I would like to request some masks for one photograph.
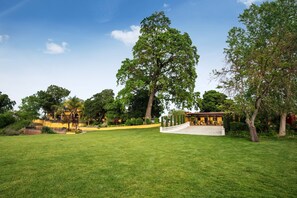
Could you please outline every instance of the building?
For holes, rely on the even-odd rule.
[[[220,126],[223,125],[223,117],[225,113],[223,112],[196,112],[194,113],[190,112],[186,112],[186,121],[191,123],[189,124],[192,125],[216,125]]]

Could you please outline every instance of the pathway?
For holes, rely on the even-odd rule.
[[[188,127],[174,131],[164,131],[161,133],[166,133],[183,134],[200,135],[218,136],[224,136],[225,134],[224,127],[222,126],[188,126]]]

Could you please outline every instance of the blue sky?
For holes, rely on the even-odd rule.
[[[22,98],[33,94],[40,90],[45,90],[49,85],[53,84],[67,88],[71,91],[71,95],[86,99],[105,89],[112,89],[117,93],[121,88],[116,85],[116,74],[124,58],[132,58],[132,48],[139,34],[139,27],[141,20],[154,12],[163,10],[172,22],[171,26],[189,34],[195,46],[197,46],[200,59],[197,69],[198,77],[196,81],[196,91],[200,91],[202,95],[206,90],[215,89],[217,82],[211,80],[210,72],[214,69],[218,69],[225,65],[223,51],[228,32],[232,26],[239,26],[237,18],[240,13],[252,3],[260,3],[261,0],[124,0],[0,0],[0,91],[6,94],[19,105]]]

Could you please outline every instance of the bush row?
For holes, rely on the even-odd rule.
[[[152,123],[151,119],[147,119],[143,120],[142,118],[132,118],[125,121],[125,123],[126,126],[140,125],[147,124],[152,124]],[[159,123],[159,119],[158,118],[154,118],[154,122],[155,124]]]
[[[127,120],[126,120],[125,124],[126,126],[141,125],[143,124],[143,119],[142,118],[138,118],[134,119],[136,118],[132,118]]]

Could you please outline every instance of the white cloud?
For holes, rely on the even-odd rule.
[[[44,53],[51,54],[62,54],[64,53],[69,49],[67,48],[68,44],[69,43],[63,42],[60,44],[55,43],[51,40],[49,39],[46,43],[46,51],[45,49]]]
[[[10,36],[8,35],[0,35],[0,43],[2,43],[8,40],[9,40]]]
[[[237,2],[242,3],[246,5],[248,7],[257,2],[261,2],[265,0],[237,0]]]
[[[138,26],[132,25],[131,27],[130,25],[131,31],[121,30],[113,30],[111,33],[111,37],[117,40],[121,41],[126,45],[130,46],[135,44],[137,42],[138,38],[140,35],[140,26]]]
[[[164,10],[168,12],[171,11],[170,4],[164,3],[163,6]]]

